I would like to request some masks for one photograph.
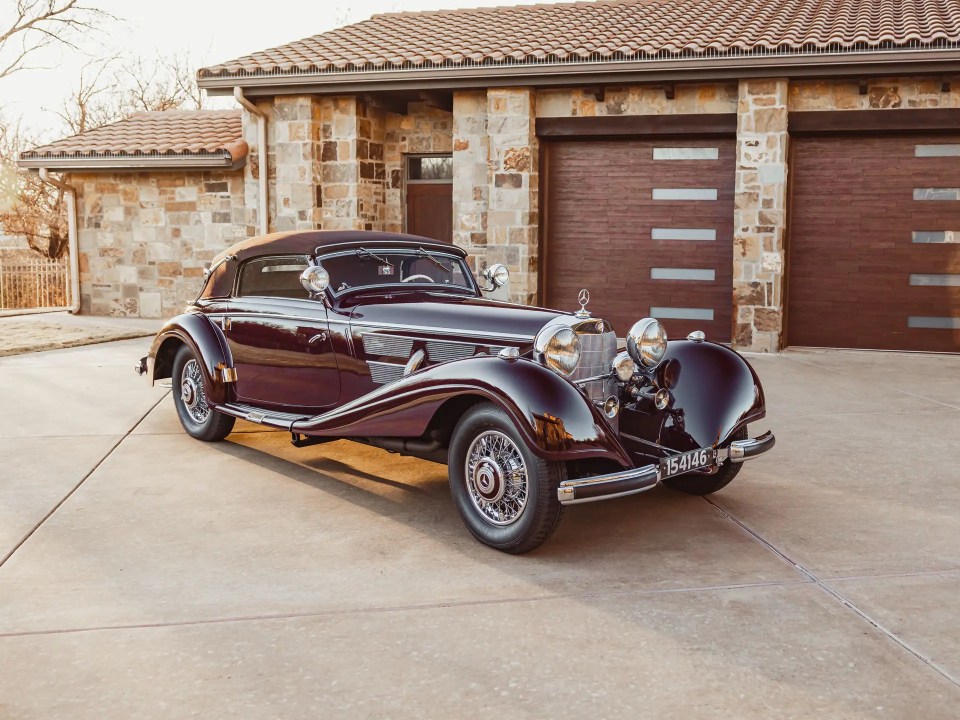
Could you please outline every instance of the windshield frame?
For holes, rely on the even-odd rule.
[[[382,291],[386,293],[398,290],[453,290],[458,294],[470,293],[476,297],[480,297],[480,288],[464,257],[456,253],[434,248],[421,248],[426,252],[452,262],[461,269],[469,285],[443,284],[423,281],[409,282],[400,281],[367,285],[351,286],[341,291],[337,291],[332,280],[326,291],[335,299],[357,291]],[[350,256],[357,257],[357,253],[364,251],[372,255],[401,255],[408,256],[412,259],[426,259],[420,248],[408,247],[388,247],[372,245],[343,250],[339,250],[315,255],[314,262],[322,267],[327,258]]]

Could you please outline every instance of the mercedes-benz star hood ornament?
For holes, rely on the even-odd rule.
[[[580,305],[580,309],[575,312],[575,316],[583,318],[590,317],[590,313],[586,308],[587,305],[590,299],[590,292],[585,288],[579,291],[578,297],[578,301]]]

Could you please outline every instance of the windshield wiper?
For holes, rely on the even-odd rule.
[[[419,256],[427,258],[431,261],[436,265],[445,271],[452,273],[452,268],[447,266],[433,255],[424,249],[425,248],[419,247],[416,253]]]
[[[377,255],[362,247],[356,251],[357,257],[362,259],[367,258],[371,258],[391,267],[395,267],[395,264],[384,258]]]

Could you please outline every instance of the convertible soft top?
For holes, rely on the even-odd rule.
[[[422,247],[466,257],[465,251],[453,244],[413,235],[381,232],[350,230],[345,231],[331,230],[329,231],[298,231],[280,232],[248,239],[234,245],[219,254],[214,260],[213,265],[226,256],[235,255],[238,262],[254,257],[270,254],[311,254],[320,246],[326,251],[335,249],[336,245],[359,246]]]

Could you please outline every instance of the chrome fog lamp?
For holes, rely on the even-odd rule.
[[[558,326],[544,328],[536,338],[534,344],[535,350],[539,355],[546,366],[563,375],[569,375],[574,372],[579,362],[580,356],[580,342],[578,336],[570,327]]]
[[[659,410],[664,410],[669,406],[671,399],[670,393],[666,388],[661,388],[654,394],[654,405]]]
[[[605,416],[611,419],[616,417],[619,411],[620,404],[618,399],[614,396],[610,396],[605,401],[603,407]]]
[[[667,350],[667,334],[663,327],[655,318],[644,318],[633,325],[627,335],[627,350],[632,358],[639,364],[649,368],[656,367],[662,360]]]
[[[613,370],[621,382],[628,382],[636,371],[636,364],[627,352],[620,352],[615,357],[612,364]]]
[[[321,266],[317,265],[313,265],[308,267],[301,273],[300,278],[301,284],[309,293],[316,294],[323,293],[329,285],[330,279],[328,272]]]

